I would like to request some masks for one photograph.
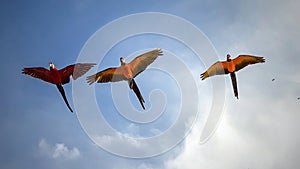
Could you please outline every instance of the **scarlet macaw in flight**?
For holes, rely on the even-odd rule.
[[[161,49],[158,48],[143,54],[137,57],[129,63],[126,63],[124,58],[120,57],[121,66],[114,68],[108,68],[93,75],[87,77],[87,81],[90,85],[95,82],[102,83],[111,82],[115,82],[124,80],[129,82],[128,83],[129,87],[133,90],[138,98],[141,105],[143,109],[145,109],[144,104],[144,100],[134,79],[134,78],[147,68],[147,66],[154,62],[154,61],[158,56],[163,55]]]
[[[217,62],[210,67],[209,67],[207,71],[201,74],[201,76],[202,80],[206,79],[206,78],[211,76],[218,75],[226,74],[230,73],[232,83],[235,96],[238,100],[238,93],[236,77],[235,72],[236,72],[251,64],[262,63],[266,62],[264,61],[266,60],[262,57],[247,55],[240,55],[234,59],[231,59],[231,57],[228,53],[227,55],[227,61],[220,62],[220,61]]]
[[[71,74],[74,80],[75,80],[84,74],[96,64],[86,63],[79,63],[70,65],[60,70],[58,70],[52,62],[49,63],[50,69],[51,70],[45,69],[47,68],[40,67],[24,68],[22,71],[23,74],[26,74],[31,76],[35,78],[38,78],[42,80],[56,85],[70,111],[73,112],[68,102],[62,85],[69,83]]]

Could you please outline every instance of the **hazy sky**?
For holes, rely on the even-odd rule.
[[[0,169],[31,168],[135,168],[142,169],[159,168],[163,169],[202,168],[209,169],[228,168],[232,169],[249,168],[267,169],[282,168],[298,168],[300,154],[298,150],[300,139],[299,129],[300,87],[300,74],[298,69],[300,62],[298,40],[300,38],[299,1],[293,0],[284,1],[258,0],[234,1],[201,1],[197,0],[185,1],[83,1],[51,1],[47,2],[33,1],[2,1],[0,13],[2,22],[0,30],[1,38],[0,42],[2,59],[1,66],[2,83],[1,87],[0,150]],[[167,147],[188,130],[196,112],[197,117],[192,129],[184,140],[164,153],[154,157],[138,159],[121,157],[97,146],[86,132],[86,128],[95,129],[95,134],[101,133],[102,124],[92,123],[87,126],[82,126],[85,115],[91,117],[89,110],[80,114],[80,105],[87,109],[93,105],[89,100],[74,106],[72,82],[64,86],[69,101],[75,113],[70,113],[55,86],[21,74],[22,67],[47,67],[51,60],[59,69],[76,62],[84,46],[96,31],[118,18],[141,12],[162,12],[183,18],[200,30],[215,51],[211,52],[206,51],[198,55],[182,42],[176,40],[177,37],[170,37],[153,34],[138,35],[121,40],[111,48],[101,62],[86,75],[111,66],[119,66],[119,57],[126,57],[129,61],[139,54],[157,47],[163,48],[165,55],[157,59],[151,68],[135,79],[145,99],[147,111],[142,111],[134,94],[128,90],[127,82],[119,83],[115,86],[108,84],[85,85],[87,93],[95,89],[95,99],[105,119],[116,130],[117,134],[95,135],[98,141],[115,150],[123,150],[132,154],[152,152],[156,149]],[[219,58],[224,61],[228,52],[234,57],[240,54],[250,54],[264,56],[267,63],[250,66],[237,73],[239,96],[239,101],[234,96],[229,76],[211,78],[201,81],[199,75]],[[199,144],[200,135],[213,101],[211,85],[214,79],[225,80],[224,86],[225,95],[219,94],[224,100],[220,106],[223,107],[223,115],[213,136],[203,144]],[[134,123],[122,116],[129,100],[134,108],[135,118],[141,118],[159,110],[162,114],[155,120],[148,124]],[[180,26],[168,28],[179,31],[194,44],[204,48],[204,44],[199,43],[196,35]],[[171,133],[158,144],[148,144],[127,138],[151,138],[167,132]],[[98,58],[100,50],[107,46],[117,34],[106,34],[107,43],[100,43],[91,54]],[[116,28],[115,32],[130,31],[139,26],[125,23],[125,26]],[[164,18],[157,18],[156,22],[149,22],[149,29],[154,30],[162,24]],[[116,144],[124,141],[124,145],[132,144],[133,148]],[[125,93],[110,91],[114,87]],[[86,74],[77,81],[85,81]],[[212,58],[209,63],[202,57]],[[185,106],[189,107],[184,111],[180,110]],[[114,101],[119,103],[115,108]],[[126,99],[127,94],[131,100]]]

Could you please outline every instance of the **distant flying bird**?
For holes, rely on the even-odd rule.
[[[31,76],[35,78],[38,78],[42,80],[56,85],[70,111],[73,112],[68,102],[62,85],[67,84],[70,80],[70,78],[71,74],[74,80],[75,80],[84,74],[96,64],[86,63],[79,63],[71,65],[68,66],[60,70],[57,69],[51,61],[49,64],[50,70],[40,67],[24,68],[22,71],[23,74],[26,74]]]
[[[300,100],[300,97],[296,98],[299,100]]]
[[[144,100],[134,79],[134,78],[146,69],[158,56],[163,55],[161,49],[158,48],[143,54],[137,57],[129,63],[126,63],[124,58],[120,57],[121,66],[113,68],[108,68],[93,75],[87,77],[87,81],[90,85],[95,82],[101,83],[123,81],[128,81],[129,88],[133,90],[138,98],[141,105],[143,109],[145,109],[144,105],[145,101]]]
[[[272,81],[275,81],[275,78],[273,78]]]
[[[210,67],[209,68],[206,72],[202,73],[201,76],[202,80],[206,79],[206,78],[211,76],[218,75],[226,74],[230,73],[232,83],[235,96],[238,100],[238,93],[236,77],[235,72],[236,72],[251,64],[261,63],[265,62],[265,59],[262,57],[247,55],[240,55],[234,59],[231,59],[231,57],[228,53],[227,56],[227,61],[220,62],[220,61],[217,62]]]

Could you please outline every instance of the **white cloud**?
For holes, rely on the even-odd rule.
[[[95,136],[96,140],[96,141],[100,143],[100,145],[104,145],[109,147],[113,147],[119,145],[120,142],[126,143],[131,146],[137,148],[141,146],[141,142],[140,142],[133,138],[128,134],[123,134],[119,132],[116,132],[115,135],[111,135]],[[128,149],[124,147],[123,147],[123,149]],[[131,149],[127,150],[130,151],[130,150]],[[121,146],[120,148],[122,148]]]
[[[75,159],[80,156],[80,152],[79,152],[78,148],[74,147],[73,149],[70,149],[63,144],[56,144],[55,147],[53,155],[53,158],[62,158],[71,159]]]
[[[143,163],[141,163],[138,167],[137,165],[137,169],[152,169],[154,168],[150,165]]]
[[[80,152],[78,148],[77,147],[71,148],[73,149],[68,148],[65,144],[61,143],[57,143],[54,145],[53,146],[48,143],[47,142],[45,139],[41,139],[38,145],[39,150],[41,154],[50,158],[55,159],[67,159],[71,160],[76,159],[80,156]]]
[[[254,138],[245,137],[242,130],[237,129],[236,126],[231,125],[227,119],[229,117],[224,117],[218,129],[213,137],[209,141],[202,145],[199,144],[199,133],[197,130],[193,130],[191,134],[187,138],[185,142],[184,148],[180,154],[176,158],[165,161],[165,169],[179,169],[183,168],[196,169],[200,169],[231,168],[272,168],[277,156],[272,154],[277,151],[272,151],[271,147],[267,145],[267,143],[262,140]]]

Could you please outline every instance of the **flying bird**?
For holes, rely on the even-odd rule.
[[[118,67],[108,68],[97,73],[93,75],[87,77],[87,81],[90,85],[95,82],[101,83],[112,82],[124,81],[128,81],[129,88],[133,90],[135,93],[143,109],[145,109],[144,104],[145,102],[135,81],[134,78],[142,72],[159,56],[163,55],[161,49],[157,48],[153,50],[143,54],[137,57],[129,63],[126,63],[124,58],[122,56],[120,59],[121,65]]]
[[[50,69],[51,70],[45,69],[47,68],[40,67],[24,68],[22,71],[23,74],[26,74],[31,76],[56,85],[70,111],[73,112],[68,102],[62,85],[63,85],[70,82],[70,78],[71,74],[74,80],[75,80],[84,74],[96,64],[88,63],[79,63],[70,65],[62,69],[58,70],[52,62],[49,63]]]
[[[263,57],[247,55],[240,55],[234,59],[231,59],[231,57],[228,53],[227,56],[227,61],[220,62],[220,61],[217,62],[210,67],[209,67],[207,71],[201,74],[202,81],[208,77],[216,75],[230,74],[231,79],[235,96],[238,100],[238,92],[236,76],[235,72],[236,72],[251,64],[262,63],[266,62],[265,61],[265,59]]]

